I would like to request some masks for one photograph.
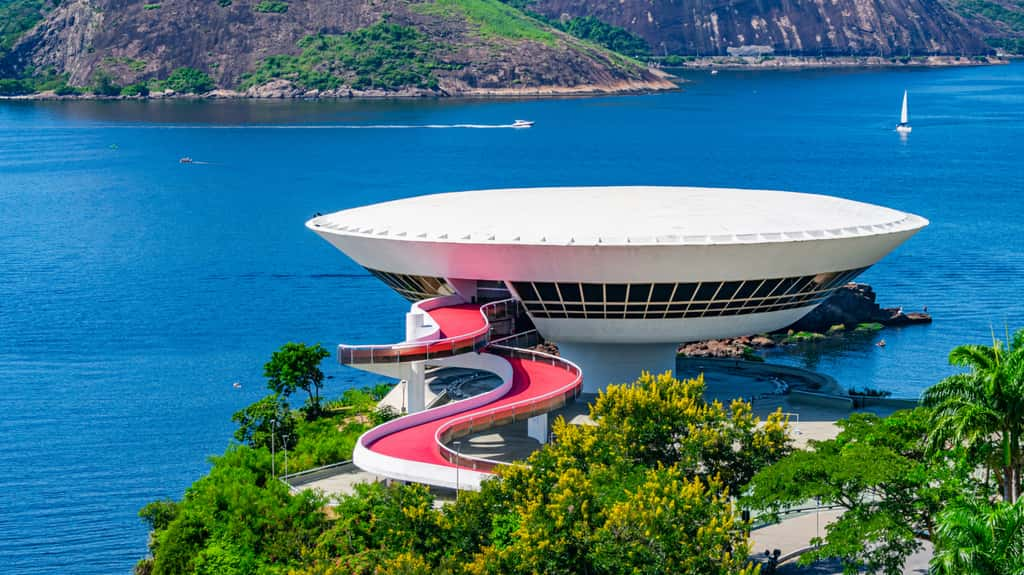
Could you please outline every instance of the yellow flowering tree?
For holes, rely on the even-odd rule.
[[[779,409],[763,422],[752,414],[751,404],[735,399],[727,408],[719,401],[709,402],[704,400],[705,385],[702,377],[679,380],[667,372],[655,375],[646,372],[635,382],[624,385],[613,385],[599,395],[590,413],[599,422],[600,438],[596,440],[626,458],[646,466],[675,464],[691,475],[699,475],[706,478],[716,477],[734,493],[739,491],[759,469],[780,459],[793,450],[785,417]]]

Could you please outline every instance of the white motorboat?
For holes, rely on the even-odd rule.
[[[517,128],[528,128],[533,126],[535,122],[534,121],[520,120],[516,119],[512,125],[512,127]]]
[[[908,101],[908,92],[905,90],[903,97],[900,120],[899,124],[895,127],[897,132],[903,134],[908,134],[912,131],[912,127],[909,124]]]

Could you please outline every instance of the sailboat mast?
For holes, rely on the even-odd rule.
[[[902,105],[900,121],[901,124],[907,124],[909,120],[908,107],[908,94],[906,90],[905,90],[903,98]]]

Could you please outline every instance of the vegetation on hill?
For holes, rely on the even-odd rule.
[[[957,12],[969,20],[980,20],[989,27],[1001,32],[998,34],[987,33],[985,39],[990,46],[1012,54],[1024,54],[1024,2],[1013,0],[947,0]]]
[[[478,29],[483,38],[527,39],[550,45],[554,43],[555,37],[549,29],[536,19],[498,0],[434,0],[429,2],[414,5],[413,10],[420,13],[446,17],[456,16],[465,18]]]
[[[621,27],[612,25],[592,16],[573,17],[566,19],[552,18],[536,12],[533,8],[536,0],[501,0],[506,4],[521,11],[530,17],[546,23],[551,26],[578,38],[592,42],[618,53],[633,57],[640,58],[650,56],[650,46],[644,39]]]
[[[278,55],[265,58],[254,72],[245,76],[241,85],[242,89],[279,79],[288,80],[300,88],[325,90],[346,87],[359,90],[374,89],[392,90],[408,86],[435,90],[438,84],[434,71],[446,66],[436,56],[446,48],[432,41],[413,27],[381,22],[374,25],[344,34],[320,34],[307,36],[297,43],[302,52],[299,56]]]
[[[48,10],[54,6],[50,0],[0,0],[0,59],[24,33],[37,24]]]

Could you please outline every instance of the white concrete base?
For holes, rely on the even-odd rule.
[[[645,371],[660,373],[667,371],[675,372],[675,361],[678,344],[673,343],[637,344],[604,344],[569,342],[557,342],[561,356],[577,364],[583,370],[583,393],[596,393],[610,384],[619,384],[635,381]]]
[[[548,418],[548,414],[546,413],[527,419],[527,435],[542,444],[546,444],[547,442],[549,431]]]

